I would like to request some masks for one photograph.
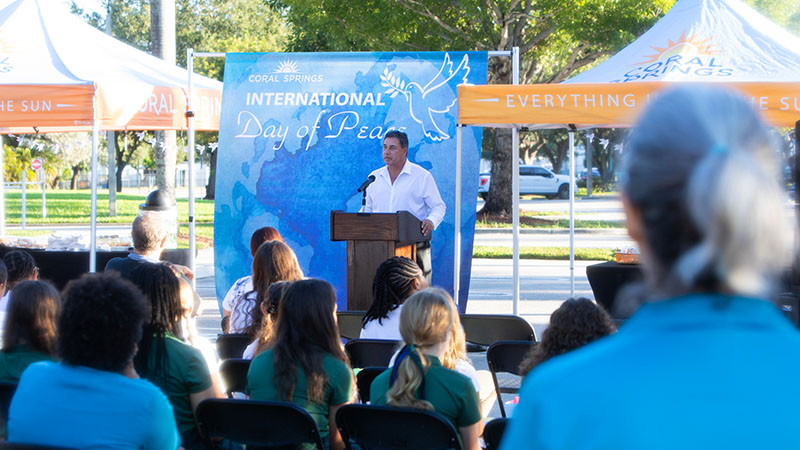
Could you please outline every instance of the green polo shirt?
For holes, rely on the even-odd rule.
[[[196,426],[189,396],[209,389],[212,385],[209,370],[206,362],[199,350],[168,334],[164,339],[166,352],[166,365],[162,376],[157,377],[153,376],[144,377],[162,390],[172,404],[178,429],[181,434],[194,429]],[[158,338],[153,340],[148,363],[150,367],[154,367],[156,355],[155,348],[158,344]]]
[[[25,345],[13,347],[10,351],[0,351],[0,381],[18,383],[22,373],[32,363],[40,361],[55,361],[55,358],[35,350],[32,347]]]
[[[327,352],[323,357],[322,364],[323,368],[328,377],[328,381],[325,387],[323,402],[319,403],[310,402],[307,396],[306,377],[302,368],[298,367],[297,374],[297,381],[291,402],[307,411],[315,421],[322,437],[328,436],[329,432],[328,416],[330,406],[334,406],[349,403],[353,398],[353,373],[348,365]],[[248,375],[247,390],[251,400],[270,401],[286,401],[279,394],[274,383],[274,350],[268,349],[252,360]]]
[[[438,358],[434,356],[426,355],[430,362],[424,378],[424,386],[422,394],[417,393],[417,397],[431,403],[436,411],[444,416],[458,428],[472,425],[481,420],[478,397],[472,381],[466,376],[442,366]],[[377,377],[370,386],[370,403],[376,405],[386,405],[391,376],[391,367]]]

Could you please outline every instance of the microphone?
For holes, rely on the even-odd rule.
[[[370,175],[366,181],[365,180],[358,189],[359,190],[356,191],[361,192],[365,191],[370,184],[375,181],[375,177],[374,175]]]

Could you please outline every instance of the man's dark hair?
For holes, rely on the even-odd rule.
[[[384,142],[388,138],[395,138],[399,140],[400,147],[404,149],[408,149],[408,137],[406,133],[401,131],[393,130],[386,133],[384,137]]]
[[[81,279],[69,281],[63,293],[62,311],[58,321],[58,351],[64,363],[69,365],[82,366],[112,372],[120,372],[132,361],[136,348],[136,344],[141,338],[143,324],[150,314],[148,302],[137,288],[130,282],[121,278],[115,273],[96,273],[84,275]]]
[[[7,273],[7,281],[11,287],[18,281],[31,278],[36,270],[36,264],[34,258],[27,252],[20,250],[15,250],[9,252],[4,255],[3,260]]]

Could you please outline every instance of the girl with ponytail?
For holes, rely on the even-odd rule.
[[[793,242],[786,228],[786,194],[780,186],[772,135],[750,101],[733,92],[708,86],[689,85],[661,91],[642,115],[626,146],[621,186],[628,233],[639,244],[646,284],[638,298],[641,305],[616,334],[544,362],[527,376],[501,449],[532,448],[613,448],[617,449],[730,448],[797,449],[797,438],[791,425],[800,421],[800,386],[774,382],[777,374],[784,380],[800,377],[800,361],[790,356],[800,353],[800,333],[773,303],[777,277],[789,261]]]
[[[412,295],[404,304],[400,318],[400,331],[405,345],[397,356],[393,366],[377,377],[371,385],[370,400],[372,404],[434,410],[447,418],[459,430],[464,448],[468,450],[478,450],[478,437],[480,432],[481,414],[476,391],[470,378],[442,365],[442,361],[450,349],[452,332],[457,324],[457,313],[448,294],[439,288],[429,288]]]

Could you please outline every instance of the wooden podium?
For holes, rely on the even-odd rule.
[[[341,211],[331,211],[331,241],[347,241],[347,310],[367,310],[372,302],[372,284],[378,266],[385,260],[394,256],[403,256],[416,261],[416,243],[431,240],[431,234],[422,235],[420,231],[420,221],[409,212],[401,211],[394,213],[348,213]]]

